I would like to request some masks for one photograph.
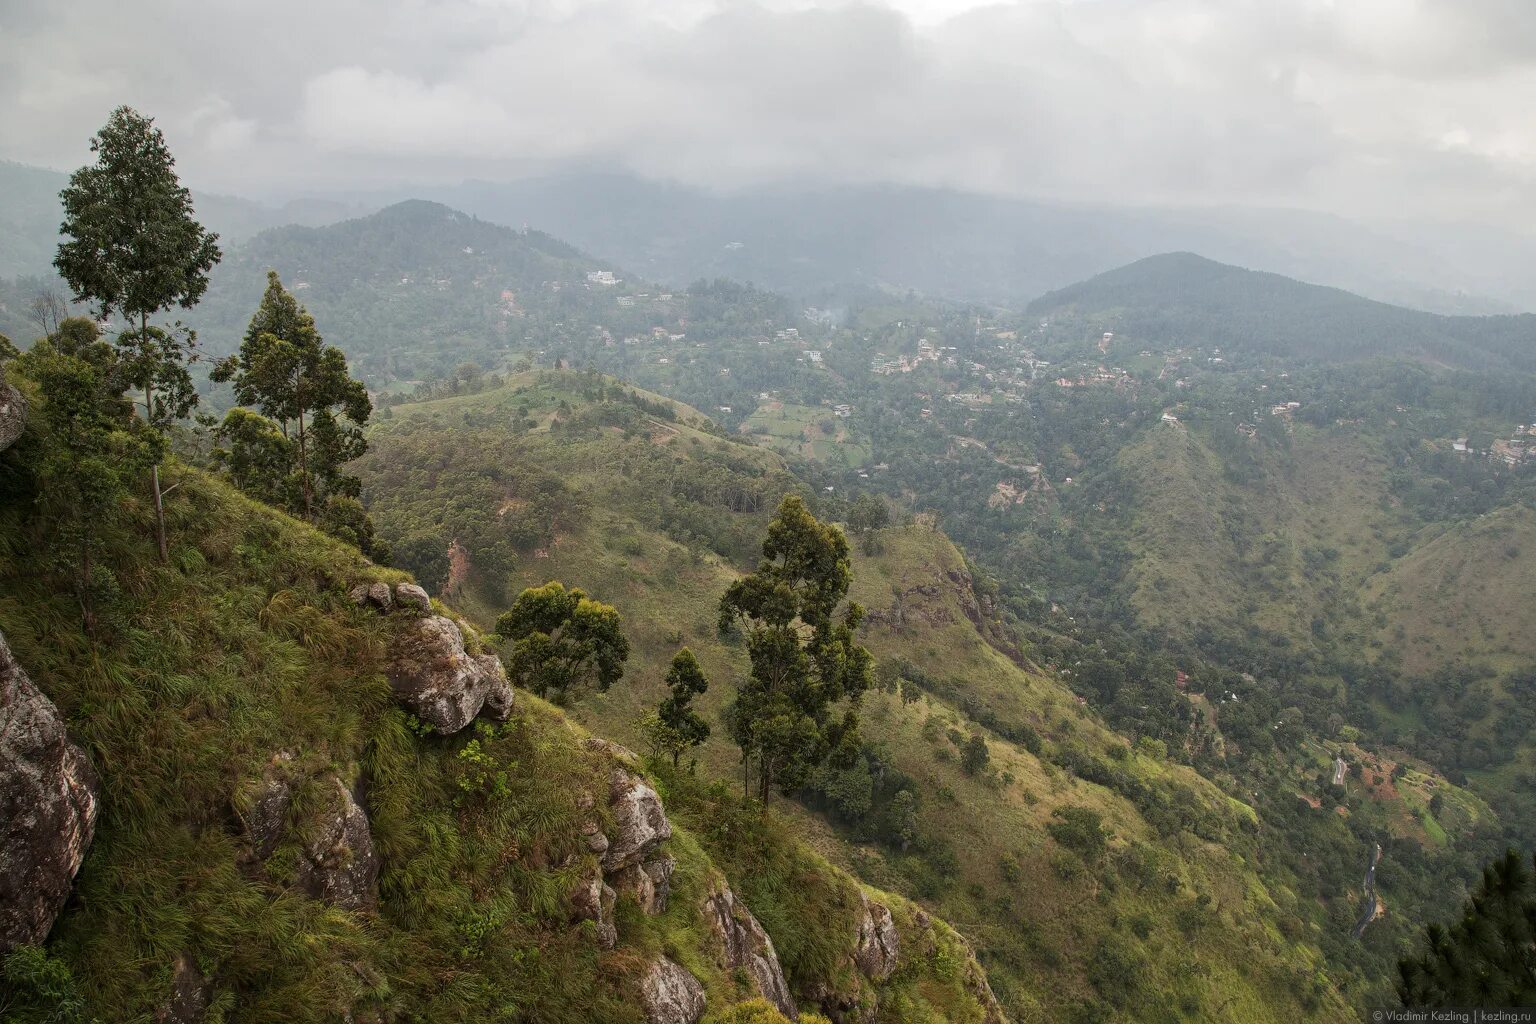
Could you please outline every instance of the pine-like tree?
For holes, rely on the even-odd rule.
[[[100,317],[119,314],[132,325],[115,336],[127,384],[141,394],[144,421],[159,433],[191,410],[198,400],[187,367],[196,344],[195,334],[178,323],[170,328],[151,324],[149,319],[175,306],[191,309],[207,289],[209,272],[222,256],[216,238],[195,219],[190,192],[180,184],[169,149],[152,120],[125,106],[115,109],[90,143],[97,162],[76,170],[60,196],[65,214],[55,264],[79,302],[90,302]],[[157,451],[150,467],[158,549],[163,561],[168,555]]]
[[[710,726],[692,707],[693,698],[707,691],[709,682],[691,649],[683,647],[672,659],[665,681],[670,691],[669,696],[662,700],[657,710],[657,720],[662,732],[664,750],[676,767],[682,754],[691,748],[702,744],[710,735]]]
[[[1400,960],[1398,992],[1405,1006],[1414,1008],[1527,1006],[1536,1004],[1536,879],[1520,853],[1512,849],[1486,867],[1461,919],[1447,928],[1436,923],[1427,926],[1423,953]]]
[[[215,381],[232,383],[238,402],[258,409],[282,438],[292,444],[292,487],[283,487],[271,480],[263,489],[270,492],[293,491],[290,509],[312,521],[331,503],[358,496],[359,480],[345,473],[342,466],[365,453],[367,445],[361,430],[373,410],[365,386],[350,376],[343,352],[324,343],[311,314],[284,288],[276,271],[269,271],[266,293],[249,325],[239,352],[219,362],[211,375]],[[230,446],[223,457],[226,463],[251,461],[254,456],[236,448],[254,436],[248,413],[231,412],[219,430]],[[260,436],[261,459],[276,447]]]

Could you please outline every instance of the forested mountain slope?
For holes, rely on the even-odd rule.
[[[800,795],[828,855],[883,886],[905,892],[964,923],[1004,1004],[1017,1019],[1041,1020],[1114,1007],[1136,1020],[1173,1001],[1196,1020],[1339,1019],[1345,1012],[1317,945],[1324,922],[1260,875],[1255,812],[1151,746],[1131,746],[1089,713],[1061,681],[1003,652],[992,600],[957,550],[930,525],[880,530],[876,553],[855,557],[853,597],[871,610],[863,637],[879,660],[882,689],[869,697],[863,728],[872,742],[852,769],[824,773]],[[700,752],[704,772],[739,780],[739,761],[725,722],[746,653],[717,635],[717,601],[745,564],[779,491],[801,487],[772,452],[709,433],[702,415],[595,375],[537,370],[480,393],[398,406],[371,432],[372,450],[359,466],[380,527],[405,557],[419,557],[412,535],[455,546],[456,556],[436,576],[473,618],[489,623],[517,589],[557,579],[618,607],[634,648],[624,684],[574,703],[569,712],[593,727],[640,745],[642,716],[663,696],[666,661],[681,643],[695,651],[713,683],[701,703],[714,730]],[[539,508],[542,534],[488,543],[496,509]],[[433,488],[461,478],[488,481],[469,502],[442,502]],[[563,485],[536,487],[548,475]]]
[[[1506,367],[1528,371],[1536,369],[1536,315],[1470,317],[1437,315],[1376,302],[1348,292],[1218,263],[1190,253],[1171,253],[1147,258],[1042,296],[1026,307],[1031,317],[1095,316],[1139,346],[1220,348],[1258,358],[1278,360],[1345,361],[1387,356],[1418,359],[1435,364],[1482,369]]]

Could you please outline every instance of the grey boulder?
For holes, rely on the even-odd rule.
[[[20,946],[44,941],[64,904],[91,841],[100,806],[100,783],[84,752],[70,740],[58,709],[28,678],[0,634],[0,955]]]
[[[704,916],[719,943],[720,967],[729,970],[744,970],[753,981],[760,995],[793,1020],[798,1017],[798,1012],[784,975],[771,938],[748,909],[737,900],[732,890],[722,882],[716,882],[703,904]]]
[[[494,655],[473,655],[467,652],[459,624],[444,616],[428,616],[412,623],[395,636],[387,674],[395,694],[413,714],[443,734],[454,734],[473,721],[482,709],[498,720],[505,720],[512,711],[513,691],[501,661]]]
[[[863,915],[860,921],[855,952],[855,961],[863,975],[875,981],[885,981],[896,970],[899,960],[899,936],[888,908],[879,903],[871,901],[861,893]]]
[[[608,847],[601,857],[604,873],[613,874],[631,865],[638,865],[663,842],[671,837],[672,830],[658,793],[639,777],[622,768],[614,767],[610,774],[610,804],[613,820],[613,832]]]
[[[705,1011],[706,1001],[703,987],[687,970],[664,956],[652,963],[641,981],[641,1001],[649,1024],[697,1024]]]

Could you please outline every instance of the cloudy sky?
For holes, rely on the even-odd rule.
[[[779,181],[886,182],[949,186],[1003,194],[1130,202],[1292,205],[1359,214],[1536,224],[1536,4],[1529,0],[933,0],[319,0],[75,0],[2,0],[0,17],[0,157],[68,169],[87,159],[86,140],[112,106],[125,101],[158,118],[193,186],[242,194],[520,176],[593,163],[718,188]]]

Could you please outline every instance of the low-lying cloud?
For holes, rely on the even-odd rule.
[[[0,156],[68,169],[87,158],[85,141],[113,104],[127,101],[160,119],[189,179],[201,187],[251,193],[520,175],[595,163],[719,189],[778,181],[942,185],[993,193],[1131,202],[1293,205],[1374,215],[1463,217],[1510,223],[1536,214],[1536,6],[1522,0],[1042,0],[990,5],[942,0],[896,0],[896,6],[860,3],[606,0],[408,0],[386,3],[223,5],[157,0],[127,5],[89,0],[69,6],[22,0],[0,14]]]

